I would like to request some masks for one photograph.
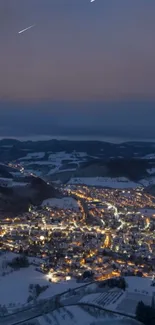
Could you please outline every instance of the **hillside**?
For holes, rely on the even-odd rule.
[[[28,211],[28,207],[32,204],[33,205],[39,205],[43,202],[42,201],[50,197],[52,198],[59,197],[60,195],[58,191],[54,189],[54,187],[50,185],[47,185],[42,179],[38,178],[31,177],[31,179],[29,179],[29,183],[25,186],[20,186],[17,182],[16,186],[13,186],[9,188],[0,187],[0,215],[3,216],[9,216],[18,214],[23,212]]]
[[[16,181],[26,182],[30,175],[36,176],[42,178],[48,182],[58,182],[67,183],[73,178],[80,178],[105,177],[107,178],[124,177],[134,182],[141,181],[146,186],[155,182],[155,143],[135,142],[130,142],[119,144],[115,144],[98,141],[65,141],[61,140],[37,141],[38,142],[28,141],[22,142],[15,140],[5,139],[0,141],[0,158],[2,162],[12,167],[0,168],[0,177],[16,178]]]
[[[116,144],[99,141],[70,141],[64,140],[34,141],[21,141],[10,139],[4,139],[0,141],[0,161],[3,162],[15,160],[25,156],[27,153],[42,152],[46,153],[43,160],[46,160],[48,152],[61,152],[72,153],[73,151],[80,152],[85,152],[89,156],[96,156],[96,154],[98,158],[104,158],[117,157],[121,156],[125,158],[139,157],[140,158],[150,154],[154,153],[155,149],[154,143],[136,142],[128,142],[120,144]]]

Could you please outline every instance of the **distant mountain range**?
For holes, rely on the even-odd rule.
[[[53,152],[59,152],[64,151],[70,153],[74,151],[81,152],[85,152],[89,155],[97,155],[98,157],[105,158],[116,157],[121,156],[124,158],[142,157],[149,154],[152,154],[152,152],[155,152],[155,143],[149,142],[127,142],[119,144],[115,144],[106,142],[98,141],[74,141],[60,140],[38,141],[22,141],[11,139],[4,139],[0,141],[0,161],[17,159],[25,155],[25,152],[42,152],[42,151],[46,153],[50,151]]]
[[[91,178],[95,177],[110,178],[125,177],[130,180],[136,182],[140,182],[146,186],[154,186],[155,182],[155,144],[143,142],[129,142],[121,144],[113,144],[105,142],[95,141],[72,141],[60,140],[39,141],[35,142],[31,141],[22,142],[17,140],[9,139],[4,139],[0,141],[0,178],[12,179],[15,185],[10,188],[5,188],[0,187],[0,202],[1,212],[21,212],[27,209],[29,204],[38,205],[45,199],[59,196],[59,192],[52,186],[46,183],[59,181],[63,183],[67,183],[74,178]],[[25,182],[26,186],[19,186],[18,182]],[[23,174],[21,168],[25,169]],[[19,166],[17,169],[13,166]]]

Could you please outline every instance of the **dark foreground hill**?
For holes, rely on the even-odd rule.
[[[52,186],[45,183],[42,179],[33,177],[32,176],[31,181],[29,177],[29,183],[25,186],[14,186],[10,188],[8,188],[0,187],[0,215],[5,217],[8,216],[14,216],[21,213],[28,211],[29,206],[32,205],[39,205],[43,202],[42,201],[48,198],[52,198],[60,196],[59,192]]]

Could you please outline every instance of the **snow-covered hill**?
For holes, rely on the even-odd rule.
[[[48,199],[43,201],[42,206],[57,207],[55,208],[66,209],[70,209],[79,210],[79,208],[76,200],[70,197],[63,197],[65,198],[57,199],[59,198]]]
[[[140,186],[140,184],[128,180],[127,178],[123,177],[116,178],[104,177],[85,178],[87,177],[83,178],[73,178],[67,183],[70,184],[82,184],[90,186],[98,186],[116,188],[135,188]]]

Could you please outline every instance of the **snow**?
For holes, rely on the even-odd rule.
[[[6,178],[0,178],[0,183],[3,187],[3,182],[7,183],[5,184],[7,187],[20,186],[25,186],[29,184],[24,182],[17,182],[12,180],[14,179]]]
[[[29,172],[31,174],[36,174],[34,175],[40,177],[42,174],[42,172],[37,170],[29,169],[26,171]]]
[[[91,324],[89,323],[96,319],[78,306],[74,306],[70,307],[66,307],[62,308],[58,311],[53,311],[55,312],[50,313],[46,316],[42,316],[37,319],[39,323],[39,325],[46,325],[50,323],[48,320],[51,320],[51,324],[55,324],[74,325],[76,322],[76,325],[81,325],[81,321],[83,324],[83,319],[84,321],[84,325]]]
[[[86,310],[79,306],[71,306],[65,307],[65,306],[48,314],[37,318],[37,324],[40,325],[54,324],[69,325],[82,325],[80,324],[89,325],[135,325],[142,324],[135,320],[124,317],[123,317],[113,314],[111,314],[105,311],[100,311],[92,309],[90,311]]]
[[[26,176],[19,171],[15,172],[11,172],[11,175],[14,177],[24,177]]]
[[[64,151],[54,153],[48,152],[48,160],[43,160],[44,156],[45,158],[45,152],[28,153],[26,157],[24,157],[20,158],[20,162],[21,166],[24,166],[26,171],[26,167],[31,168],[31,165],[46,166],[47,166],[51,169],[48,173],[47,175],[52,175],[56,173],[70,172],[76,170],[76,166],[75,168],[71,168],[71,167],[67,169],[65,166],[65,161],[66,159],[66,164],[73,164],[71,163],[77,164],[77,168],[79,166],[80,162],[86,161],[88,156],[87,153],[83,152],[78,152],[74,151],[70,153],[67,153]],[[42,174],[42,170],[39,176],[43,175]],[[35,170],[31,173],[35,174]],[[96,157],[91,157],[94,158]],[[40,158],[41,160],[38,159]]]
[[[123,299],[124,295],[124,291],[123,291],[119,289],[113,290],[106,290],[101,293],[97,293],[91,294],[84,296],[81,300],[81,302],[84,302],[94,304],[98,306],[103,307],[110,310],[115,310],[118,304],[118,301],[120,301]]]
[[[77,283],[76,280],[72,279],[74,280],[64,281],[63,281],[59,283],[52,283],[47,290],[40,294],[39,299],[47,299],[53,296],[54,295],[59,294],[66,291],[70,289],[79,288],[77,287],[83,286],[83,283]],[[46,279],[49,279],[48,275],[45,275]],[[51,283],[50,281],[49,283]],[[47,282],[46,284],[48,284]]]
[[[74,151],[71,153],[67,153],[64,151],[60,151],[62,152],[52,153],[49,155],[49,160],[54,160],[52,161],[58,160],[59,162],[63,160],[69,160],[76,161],[80,158],[84,158],[88,156],[87,155],[85,152],[78,152]]]
[[[69,281],[64,281],[59,283],[55,283],[49,282],[49,276],[35,270],[36,266],[31,265],[27,268],[21,268],[20,270],[11,272],[11,267],[4,268],[4,265],[11,260],[20,255],[13,253],[9,253],[0,255],[0,289],[1,287],[0,294],[0,304],[3,305],[9,306],[9,304],[15,304],[14,308],[18,308],[23,305],[27,303],[27,299],[30,294],[29,291],[29,285],[31,284],[48,285],[49,287],[47,290],[40,294],[39,299],[49,298],[56,294],[58,294],[67,291],[68,289],[77,288],[83,285],[78,283],[73,279]],[[40,258],[29,257],[29,262],[35,260],[35,262],[44,262]],[[3,272],[5,272],[6,276],[2,276]]]
[[[145,187],[147,187],[147,186],[155,184],[155,177],[148,177],[150,178],[143,179],[138,182]]]
[[[137,289],[137,291],[142,293],[143,291],[147,291],[148,293],[152,295],[152,294],[155,290],[155,287],[151,286],[152,280],[150,277],[140,277],[132,276],[128,276],[124,278],[127,283],[128,287],[128,291],[131,292],[135,292],[135,289]]]
[[[71,164],[72,163],[77,163],[78,165],[81,161],[83,162],[87,156],[88,155],[84,152],[78,152],[74,151],[71,153],[66,153],[65,151],[61,151],[63,152],[51,153],[49,156],[49,162],[51,162],[56,167],[49,172],[48,175],[51,175],[57,172],[60,172],[75,171],[76,169],[77,168],[73,169],[73,168],[69,170],[69,169],[64,170],[60,170],[60,166],[61,168],[63,165],[63,161],[65,160],[69,160]]]
[[[126,318],[124,319],[106,319],[108,320],[103,319],[102,321],[96,321],[90,324],[91,325],[114,325],[112,324],[117,325],[139,325],[137,324],[141,325],[141,323],[133,319]]]
[[[129,315],[135,316],[136,308],[137,305],[139,301],[143,301],[143,303],[147,305],[151,305],[152,298],[151,296],[147,296],[143,294],[129,293],[127,292],[125,297],[118,305],[116,309],[118,311],[126,314]]]
[[[41,158],[40,159],[44,158],[45,154],[45,152],[37,152],[33,153],[29,153],[24,157],[20,158],[20,160],[24,160],[35,159]]]
[[[57,166],[49,171],[47,175],[51,175],[56,173],[59,172],[59,168],[61,167],[61,164],[58,164]]]
[[[147,169],[147,171],[150,175],[155,173],[155,168],[149,168],[151,169]]]
[[[22,162],[21,165],[28,166],[35,165],[33,164],[43,166],[45,165],[47,166],[51,166],[54,164],[50,161],[45,161],[47,160],[40,161],[36,160],[38,161],[34,161],[26,163],[26,164]]]
[[[69,169],[64,169],[58,170],[58,173],[68,172],[72,172],[76,171],[76,168],[69,168],[71,169],[67,168]]]
[[[42,204],[42,206],[47,206],[54,207],[62,209],[79,209],[78,204],[76,200],[70,197],[65,197],[60,199],[54,198],[48,199],[43,201]]]
[[[0,177],[0,181],[4,181],[11,182],[12,180],[12,178],[8,178]]]
[[[82,158],[87,156],[88,155],[84,152],[79,152],[75,154],[79,155],[78,156]]]
[[[118,311],[130,316],[134,316],[135,315],[136,307],[139,301],[143,301],[146,305],[151,305],[152,300],[152,296],[155,291],[155,287],[151,286],[152,282],[152,279],[148,277],[149,278],[145,278],[130,276],[132,277],[125,277],[125,280],[127,284],[127,287],[125,291],[122,290],[117,288],[111,289],[104,289],[103,292],[99,293],[100,292],[85,295],[80,301],[81,302],[89,303],[95,305],[102,307],[110,311]]]
[[[82,184],[90,186],[98,186],[116,188],[136,188],[140,186],[139,184],[128,180],[127,178],[123,177],[114,178],[104,177],[92,177],[88,178],[84,177],[86,178],[71,178],[68,184]]]
[[[152,281],[151,278],[145,278],[130,276],[132,277],[125,277],[128,286],[126,291],[125,293],[125,297],[117,306],[116,310],[123,312],[129,315],[135,315],[136,307],[139,301],[143,301],[146,305],[151,305],[152,297],[153,292],[155,291],[155,287],[151,286]]]
[[[101,324],[105,324],[103,323],[109,321],[113,324],[113,320],[119,319],[115,315],[109,316],[109,314],[103,311],[102,310],[102,315],[97,312],[92,310],[92,313],[90,310],[90,313],[79,306],[71,306],[69,307],[64,307],[47,314],[47,316],[43,316],[38,318],[39,325],[45,325],[50,324],[51,320],[51,324],[72,325],[78,325],[85,324],[83,325],[97,324],[96,321]],[[96,319],[100,319],[100,322]],[[115,323],[118,324],[120,323]]]
[[[21,269],[17,271],[13,271],[12,273],[0,277],[0,285],[1,289],[0,294],[0,304],[4,305],[9,305],[9,303],[21,304],[25,304],[29,295],[29,285],[32,284],[36,284],[45,285],[49,284],[44,274],[37,272],[33,266],[29,266],[31,267]]]
[[[142,157],[142,159],[155,159],[155,153],[151,153],[153,154],[144,155],[146,156]]]
[[[23,186],[27,186],[28,184],[29,183],[21,182],[17,182],[13,181],[12,184],[11,188],[13,186],[18,187]]]

